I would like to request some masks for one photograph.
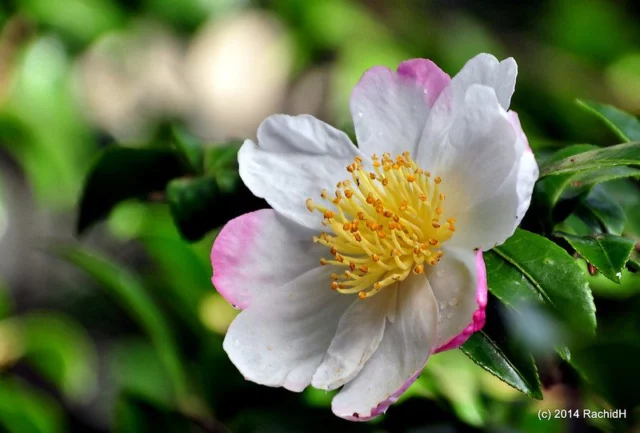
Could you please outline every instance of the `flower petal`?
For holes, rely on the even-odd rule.
[[[457,75],[453,77],[449,85],[441,92],[432,109],[417,150],[417,161],[422,164],[423,168],[431,170],[439,166],[440,155],[447,145],[447,137],[452,129],[453,124],[459,116],[459,111],[465,107],[468,90],[475,85],[482,85],[494,89],[497,101],[504,110],[508,109],[515,86],[515,82],[517,74],[517,63],[511,58],[499,62],[494,56],[482,53],[469,60]]]
[[[432,159],[422,159],[417,163],[443,178],[439,189],[446,197],[443,207],[447,217],[460,218],[475,204],[492,196],[506,181],[522,152],[522,146],[519,147],[515,132],[508,119],[506,113],[498,103],[493,89],[485,86],[473,85],[468,90],[462,105],[458,110],[450,129],[444,137],[427,137],[427,143],[433,143],[422,155],[430,153]],[[458,232],[454,239],[462,237]],[[468,230],[473,230],[476,226],[470,226]]]
[[[243,309],[248,307],[253,300],[263,294],[269,295],[274,291],[312,268],[321,266],[319,261],[323,251],[320,245],[313,243],[311,236],[302,235],[298,236],[300,229],[295,223],[288,221],[271,209],[264,209],[239,216],[228,222],[217,236],[211,252],[213,271],[212,283],[219,293],[235,307]]]
[[[357,375],[377,348],[382,338],[387,318],[391,319],[395,315],[397,289],[389,287],[370,299],[354,302],[340,320],[336,334],[332,341],[323,361],[312,379],[312,385],[316,388],[328,390],[333,390],[343,385]]]
[[[396,73],[385,67],[374,67],[365,72],[352,92],[350,105],[359,148],[369,156],[386,152],[397,154],[407,151],[413,153],[419,140],[431,107],[439,94],[451,79],[431,61],[423,59],[413,59],[400,64]]]
[[[478,250],[475,254],[475,304],[470,302],[470,293],[473,287],[472,280],[473,268],[471,270],[467,251],[453,252],[453,262],[443,259],[429,277],[440,308],[441,303],[444,307],[439,310],[438,336],[438,347],[434,353],[456,348],[464,344],[473,333],[483,329],[485,322],[485,310],[487,302],[487,283],[486,270],[482,255],[482,251]],[[456,331],[468,316],[468,311],[475,307],[471,321],[460,333],[450,338]],[[453,278],[445,278],[448,272],[454,272]],[[466,284],[466,290],[455,290],[463,286],[456,284]],[[456,255],[462,256],[464,260],[457,261]],[[460,296],[468,296],[461,303]],[[445,256],[449,256],[450,250]]]
[[[312,376],[320,364],[336,331],[339,320],[352,302],[358,298],[342,295],[329,288],[330,272],[324,267],[312,269],[266,296],[262,296],[240,313],[232,323],[225,337],[223,347],[238,370],[248,379],[259,384],[276,387],[281,386],[292,391],[300,392],[310,384]]]
[[[474,84],[481,84],[493,88],[502,107],[506,110],[509,108],[511,97],[514,91],[517,74],[517,64],[513,58],[508,58],[502,61],[498,61],[493,55],[482,53],[469,60],[451,82],[451,87],[462,96],[465,92],[467,88]]]
[[[250,140],[245,141],[238,155],[240,176],[247,187],[257,196],[266,200],[278,213],[303,226],[318,231],[322,229],[321,218],[318,214],[309,212],[305,204],[307,197],[319,201],[322,188],[333,190],[336,183],[349,177],[346,168],[360,152],[351,142],[346,134],[308,115],[295,116],[273,115],[266,119],[257,130],[258,146]]]
[[[485,251],[501,244],[513,234],[529,207],[534,186],[539,174],[538,167],[525,135],[520,126],[516,113],[511,111],[507,116],[516,133],[517,141],[515,146],[519,161],[514,166],[503,184],[490,196],[474,204],[458,215],[456,233],[449,245],[470,248],[480,247]]]
[[[384,413],[415,380],[422,370],[434,346],[436,339],[437,307],[433,293],[426,278],[422,275],[413,275],[399,284],[396,316],[393,323],[387,323],[383,338],[377,350],[354,379],[347,383],[333,400],[332,409],[335,414],[346,419],[364,421]]]

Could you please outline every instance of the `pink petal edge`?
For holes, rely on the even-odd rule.
[[[508,119],[511,124],[515,130],[516,133],[519,139],[525,143],[526,148],[529,152],[533,152],[530,146],[527,138],[521,126],[517,112],[510,110],[507,114]]]
[[[412,79],[424,89],[427,102],[430,107],[432,107],[443,89],[448,85],[451,80],[450,76],[439,68],[435,63],[427,59],[411,59],[401,63],[397,69],[398,75],[402,77]]]
[[[481,249],[476,252],[476,267],[478,278],[476,296],[476,301],[478,305],[478,309],[474,313],[472,323],[465,328],[462,332],[447,343],[436,349],[433,353],[438,353],[444,351],[457,348],[466,342],[472,334],[480,330],[484,327],[486,315],[485,310],[487,303],[487,293],[488,289],[487,284],[486,269]]]
[[[415,382],[422,372],[423,368],[421,368],[416,372],[396,391],[389,396],[375,407],[368,416],[362,416],[356,413],[351,416],[341,416],[341,418],[351,421],[356,421],[363,422],[368,421],[386,412],[389,407],[398,400],[401,395]]]
[[[233,306],[236,308],[243,309],[247,308],[251,301],[248,294],[233,290],[233,284],[226,280],[236,280],[235,276],[227,276],[224,270],[230,269],[231,270],[240,268],[242,264],[238,258],[243,256],[234,252],[241,250],[246,251],[247,246],[255,236],[259,228],[259,224],[262,213],[270,210],[264,209],[238,216],[227,223],[222,229],[216,238],[212,247],[210,256],[213,270],[213,275],[211,280],[218,293]],[[227,255],[226,251],[232,251],[233,253]]]

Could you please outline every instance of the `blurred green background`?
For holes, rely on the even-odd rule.
[[[411,57],[429,57],[453,76],[469,58],[482,51],[518,60],[519,76],[513,103],[533,147],[540,154],[573,143],[615,144],[616,137],[573,103],[577,97],[611,104],[636,115],[640,112],[640,2],[591,0],[536,1],[406,0],[265,1],[233,0],[10,0],[0,5],[0,432],[22,433],[93,432],[377,432],[445,433],[458,431],[535,432],[640,431],[634,422],[538,420],[537,410],[593,405],[606,408],[603,397],[584,388],[572,376],[541,370],[545,400],[535,401],[504,384],[456,350],[433,357],[420,379],[384,417],[368,424],[347,423],[330,414],[330,393],[309,389],[300,394],[246,383],[220,348],[227,327],[236,313],[211,287],[209,253],[216,230],[196,242],[183,241],[164,203],[128,201],[117,206],[107,219],[76,237],[77,209],[85,178],[100,150],[113,143],[139,149],[166,137],[167,125],[176,125],[212,146],[254,136],[259,122],[272,113],[309,113],[349,132],[352,128],[348,107],[350,92],[364,70],[377,64],[392,67]],[[592,280],[601,325],[615,333],[639,337],[640,288],[637,280],[616,287],[599,275]],[[635,403],[640,393],[630,388],[637,376],[618,378]],[[626,362],[636,361],[639,349],[623,346]],[[608,361],[593,356],[595,366]]]

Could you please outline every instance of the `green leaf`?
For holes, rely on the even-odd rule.
[[[202,142],[195,137],[188,133],[180,127],[175,126],[171,128],[171,130],[173,136],[173,140],[176,146],[183,156],[194,173],[199,174],[203,173],[204,165],[204,150],[202,144]]]
[[[241,146],[241,143],[232,142],[225,145],[216,145],[205,150],[204,163],[205,173],[216,175],[222,170],[230,170],[237,171],[238,165],[237,158],[237,154]]]
[[[198,178],[186,178],[176,179],[167,184],[166,195],[170,208],[171,213],[176,225],[185,239],[194,241],[199,239],[216,226],[212,226],[217,208],[217,201],[220,194],[217,181],[214,177],[207,176]]]
[[[267,207],[266,203],[252,194],[241,181],[238,172],[237,155],[239,144],[230,144],[223,146],[217,146],[206,150],[204,158],[205,175],[201,177],[185,177],[173,180],[167,185],[166,195],[174,221],[182,236],[189,241],[196,241],[201,239],[206,233],[215,228],[242,214]]]
[[[584,274],[574,259],[563,249],[551,241],[543,237],[521,229],[517,229],[514,235],[500,246],[495,247],[492,251],[524,275],[531,285],[525,287],[529,290],[533,289],[543,302],[575,329],[594,333],[596,326],[595,308],[590,290]],[[497,296],[511,304],[515,303],[514,299],[507,286],[500,286],[493,284],[489,288],[495,291]]]
[[[536,399],[542,399],[542,392],[536,366],[532,355],[518,343],[517,338],[513,338],[507,331],[501,320],[501,314],[491,298],[488,306],[487,323],[481,331],[475,333],[461,346],[461,350],[477,364],[514,388]]]
[[[92,277],[131,313],[133,317],[147,334],[154,345],[172,381],[174,394],[179,401],[184,401],[188,396],[187,376],[168,325],[165,321],[164,316],[143,288],[139,280],[118,266],[81,249],[72,247],[59,248],[60,256],[85,271]]]
[[[575,173],[588,170],[600,169],[606,167],[633,165],[640,165],[640,142],[633,142],[631,143],[625,143],[601,149],[586,152],[547,164],[543,164],[540,170],[540,178],[556,175],[570,173]]]
[[[557,235],[567,240],[570,245],[591,264],[592,264],[608,278],[616,283],[620,282],[621,273],[626,264],[635,245],[635,241],[625,238],[609,234],[599,234],[582,237],[573,235],[566,233],[558,233]]]
[[[183,175],[187,172],[178,153],[169,149],[140,149],[116,147],[111,147],[102,152],[92,167],[87,177],[79,208],[79,217],[76,232],[81,233],[93,224],[107,217],[115,205],[125,200],[133,198],[148,198],[149,194],[162,192],[170,180]]]
[[[57,385],[66,397],[77,402],[91,396],[96,389],[97,354],[90,338],[82,328],[75,322],[65,316],[40,313],[30,313],[19,318],[19,326],[22,333],[26,361],[52,382]]]
[[[620,139],[626,142],[635,141],[640,141],[640,121],[634,116],[612,106],[584,100],[577,100],[578,105],[593,114],[606,124]]]
[[[517,306],[526,303],[542,302],[543,298],[529,279],[525,275],[494,251],[484,252],[483,256],[487,273],[487,279],[490,292],[500,300],[504,304],[517,310]]]
[[[626,223],[626,218],[624,210],[621,205],[617,202],[599,185],[594,187],[587,197],[581,203],[576,210],[576,214],[585,221],[596,220],[603,228],[606,232],[617,235],[621,235],[624,230]]]
[[[563,220],[573,209],[572,205],[568,206],[568,209],[561,209],[553,215],[552,211],[560,200],[565,190],[570,184],[576,173],[567,174],[549,177],[541,180],[536,183],[533,196],[533,205],[538,208],[542,208],[550,222],[557,220]],[[543,163],[550,164],[578,154],[599,148],[590,144],[576,144],[561,149],[550,156]]]

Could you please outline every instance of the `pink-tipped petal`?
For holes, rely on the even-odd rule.
[[[396,72],[384,67],[374,67],[366,71],[352,92],[350,106],[359,148],[368,155],[376,154],[380,155],[385,152],[399,154],[405,151],[414,152],[419,141],[431,107],[442,90],[449,83],[449,76],[438,68],[433,62],[422,59],[414,59],[402,63]]]
[[[457,348],[466,342],[471,335],[476,332],[481,330],[484,326],[486,316],[485,311],[487,303],[488,289],[485,263],[484,263],[482,251],[477,250],[475,262],[477,274],[477,287],[475,300],[477,304],[477,308],[473,315],[472,322],[459,334],[445,344],[437,348],[434,352],[435,353]]]
[[[433,105],[444,88],[448,85],[451,80],[450,76],[439,68],[435,63],[427,59],[411,59],[399,64],[397,71],[398,75],[409,78],[419,84],[422,88],[428,104],[431,108]]]
[[[398,301],[396,314],[393,322],[387,322],[384,335],[376,351],[356,377],[345,385],[332,402],[332,409],[335,414],[346,419],[358,421],[365,421],[384,413],[417,378],[431,353],[436,339],[437,305],[428,281],[423,275],[413,275],[399,284],[397,297]]]
[[[242,311],[231,324],[224,339],[223,346],[230,359],[246,379],[267,386],[282,387],[298,393],[310,384],[313,374],[321,363],[335,333],[340,319],[349,306],[354,302],[354,297],[344,296],[330,289],[330,270],[325,267],[316,267],[304,273],[295,279],[264,296],[256,297],[248,308]]]
[[[237,308],[243,309],[249,306],[254,298],[270,293],[314,267],[320,266],[319,260],[322,252],[318,246],[313,243],[310,236],[295,236],[301,228],[281,217],[272,209],[264,209],[239,216],[226,224],[216,238],[211,253],[211,261],[213,269],[212,283],[219,293],[229,302]]]

